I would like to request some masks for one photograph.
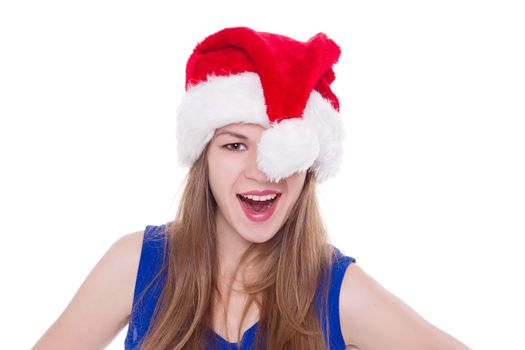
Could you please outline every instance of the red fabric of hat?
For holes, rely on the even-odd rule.
[[[339,101],[330,88],[330,84],[336,79],[331,66],[336,63],[341,53],[340,47],[323,33],[319,33],[306,42],[301,42],[283,35],[256,31],[245,27],[227,28],[209,36],[197,45],[189,59],[186,68],[186,91],[191,87],[207,80],[209,75],[218,76],[232,75],[244,72],[256,72],[260,77],[267,108],[268,119],[272,122],[288,118],[301,117],[312,89],[317,91],[339,111]]]

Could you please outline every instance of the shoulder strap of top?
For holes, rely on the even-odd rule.
[[[345,349],[345,344],[340,325],[339,304],[340,291],[344,275],[348,267],[352,263],[356,263],[356,259],[350,256],[345,255],[338,249],[334,245],[333,250],[333,264],[331,270],[330,282],[328,294],[328,316],[329,328],[327,332],[326,327],[326,322],[323,316],[322,319],[322,324],[325,336],[329,336],[330,345],[330,349]],[[324,306],[320,306],[320,310],[324,310]]]
[[[133,304],[130,316],[127,335],[125,341],[125,350],[134,349],[138,346],[145,334],[150,324],[154,309],[161,292],[165,277],[165,272],[161,273],[157,279],[148,287],[160,270],[168,252],[167,249],[164,251],[167,236],[165,230],[166,224],[158,226],[150,225],[145,227],[143,239],[134,292]]]

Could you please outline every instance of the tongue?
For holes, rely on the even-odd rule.
[[[254,211],[258,212],[263,211],[267,209],[269,205],[272,201],[270,200],[262,202],[260,201],[254,201],[247,199],[242,199],[243,202],[248,205],[249,208]]]

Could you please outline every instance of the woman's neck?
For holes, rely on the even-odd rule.
[[[227,222],[220,212],[216,215],[216,231],[217,255],[219,262],[219,278],[228,282],[234,282],[240,278],[245,273],[246,266],[241,266],[235,275],[235,271],[242,255],[252,243],[246,240],[235,231]]]

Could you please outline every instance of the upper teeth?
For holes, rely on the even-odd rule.
[[[275,194],[270,194],[265,196],[247,195],[240,195],[246,198],[256,201],[262,201],[271,200],[275,199],[277,195]]]

